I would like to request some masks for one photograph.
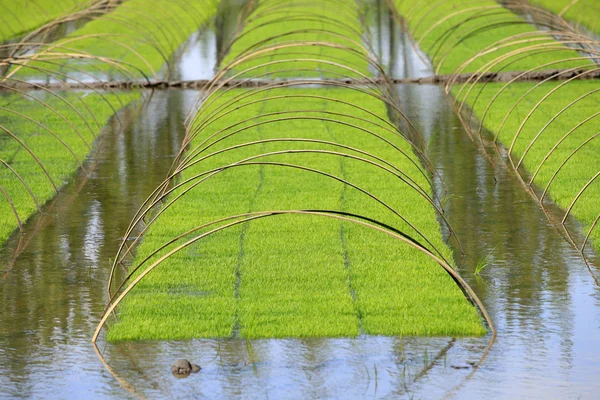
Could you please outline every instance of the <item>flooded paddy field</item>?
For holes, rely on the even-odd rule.
[[[480,141],[458,116],[442,85],[401,84],[388,88],[415,131],[411,138],[432,166],[432,188],[454,233],[439,218],[442,233],[452,251],[456,269],[481,300],[497,333],[476,337],[379,336],[361,333],[355,337],[272,338],[252,339],[241,338],[108,342],[103,333],[94,345],[90,341],[109,300],[107,288],[111,267],[123,240],[132,244],[141,232],[140,226],[124,239],[130,223],[148,196],[162,183],[183,150],[190,115],[198,111],[202,90],[141,90],[141,98],[121,108],[102,130],[82,168],[67,184],[0,247],[0,398],[354,398],[595,398],[600,386],[596,377],[600,371],[600,271],[592,248],[585,259],[552,217],[565,212],[551,202],[545,210],[512,169],[503,150],[497,151],[489,135]],[[366,2],[364,39],[390,78],[421,78],[436,74],[425,53],[414,48],[414,39],[384,1]],[[173,55],[169,70],[171,80],[210,80],[219,69],[228,41],[240,27],[238,15],[249,15],[244,3],[222,4],[215,23],[196,31]],[[171,374],[171,363],[183,357],[202,366],[201,372],[184,377]],[[576,221],[569,221],[571,232],[586,233]],[[115,276],[122,280],[126,269],[119,267]],[[405,122],[397,121],[402,130],[407,130]]]

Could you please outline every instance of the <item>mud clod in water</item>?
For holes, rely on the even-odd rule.
[[[171,372],[178,377],[187,377],[191,373],[197,373],[202,369],[199,365],[191,363],[186,359],[177,359],[171,367]]]

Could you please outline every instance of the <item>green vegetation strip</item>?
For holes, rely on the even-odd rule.
[[[547,9],[560,16],[576,24],[581,25],[593,32],[600,34],[600,3],[596,0],[529,0],[531,4]]]
[[[177,181],[159,211],[148,211],[146,221],[149,225],[131,268],[132,279],[140,280],[118,305],[118,320],[110,325],[107,336],[110,341],[238,336],[243,338],[353,336],[362,333],[388,335],[482,335],[486,331],[477,312],[450,276],[429,256],[402,241],[357,223],[326,216],[360,215],[388,232],[402,232],[420,243],[441,259],[452,260],[452,253],[443,241],[432,202],[430,183],[408,141],[391,125],[379,89],[292,87],[219,90],[210,96],[191,123],[188,151],[181,162]],[[339,37],[322,30],[306,39],[328,44],[310,46],[313,52],[284,56],[280,47],[261,53],[272,44],[282,46],[281,34],[304,26],[301,19],[291,24],[292,15],[321,16],[357,27],[358,12],[352,2],[341,3],[337,13],[333,6],[340,2],[301,2],[299,7],[280,1],[264,1],[251,16],[244,32],[253,31],[254,39],[235,44],[224,65],[243,58],[232,70],[246,77],[290,75],[286,70],[298,69],[298,76],[305,76],[307,66],[321,65],[315,76],[322,77],[330,59],[329,44]],[[353,77],[368,71],[368,62],[358,60],[350,47],[335,54],[337,72]],[[256,49],[263,61],[260,65],[252,56],[244,60],[242,50],[272,37],[274,32],[281,36]],[[234,215],[281,209],[282,214],[248,221]],[[278,21],[259,34],[251,27],[261,26],[262,21]],[[348,37],[359,44],[361,32],[348,31]],[[330,210],[335,213],[299,213],[292,210]],[[344,67],[347,58],[356,67],[351,71]]]
[[[42,205],[56,194],[56,190],[64,185],[85,159],[91,150],[96,136],[114,113],[123,103],[127,103],[139,95],[134,93],[108,94],[102,97],[98,94],[72,93],[57,93],[62,99],[49,94],[39,95],[26,95],[14,94],[0,96],[0,187],[0,247],[19,224],[14,211],[16,211],[22,224]]]
[[[158,77],[160,69],[182,43],[192,34],[216,14],[217,0],[128,0],[111,12],[93,21],[61,40],[46,47],[37,54],[27,58],[45,60],[30,62],[30,66],[41,69],[69,73],[77,72],[109,74],[110,77],[123,76],[139,78],[141,76]],[[33,69],[27,69],[27,75],[40,74]]]
[[[93,4],[93,0],[68,0],[64,1],[50,0],[0,0],[0,44],[37,28],[55,19],[86,8]]]
[[[541,200],[550,198],[583,223],[585,236],[593,228],[590,236],[596,247],[600,249],[600,230],[596,229],[599,210],[597,200],[600,193],[600,180],[597,179],[600,144],[597,138],[597,111],[599,83],[594,80],[586,82],[579,81],[526,83],[499,83],[481,84],[474,80],[464,85],[455,85],[452,90],[460,110],[471,108],[487,129],[508,148],[511,161],[515,167],[524,167],[532,176],[523,178],[527,184],[534,184],[542,190]],[[438,67],[434,43],[437,39],[446,35],[450,37],[449,42],[460,42],[444,62],[442,69],[451,72],[489,46],[521,31],[534,29],[518,23],[512,28],[504,26],[501,21],[518,19],[517,15],[507,16],[507,9],[500,12],[501,20],[477,17],[480,22],[473,24],[469,20],[473,15],[472,2],[453,0],[437,3],[436,11],[429,13],[426,7],[421,10],[411,10],[408,1],[397,0],[396,5],[406,18],[414,36],[419,40],[425,31],[430,31],[421,42],[426,53],[433,52],[433,63]],[[516,52],[504,62],[494,64],[504,53],[492,51],[470,63],[468,68],[489,70],[491,65],[506,67],[506,70],[526,70],[564,67],[593,69],[589,59],[567,50],[561,50],[557,42],[541,55],[532,50],[526,50],[521,54]],[[449,19],[454,23],[435,24],[447,15],[458,10],[471,10]],[[572,59],[567,63],[560,63],[565,59]],[[455,30],[451,26],[461,26]]]
[[[362,31],[360,16],[356,7],[350,2],[323,1],[319,3],[311,2],[299,2],[293,6],[286,6],[280,3],[266,1],[260,3],[247,22],[244,31],[233,44],[230,52],[221,65],[227,65],[235,59],[252,51],[258,54],[235,66],[230,74],[237,74],[237,78],[267,76],[274,78],[336,78],[359,74],[370,76],[369,64],[366,58],[368,54],[362,43],[361,37]],[[296,62],[290,62],[290,58],[296,58]]]
[[[584,65],[590,65],[590,61],[562,61],[578,56],[577,52],[567,50],[552,39],[542,34],[531,25],[493,0],[484,0],[476,2],[469,0],[450,0],[433,2],[422,0],[394,0],[398,12],[406,21],[410,31],[420,48],[428,54],[438,73],[450,74],[461,68],[460,72],[477,72],[488,63],[503,56],[521,50],[523,54],[511,56],[508,60],[495,66],[490,70],[495,71],[505,70],[525,71],[535,67],[554,62],[543,69],[563,69]],[[540,46],[537,51],[533,50],[525,51],[532,46]],[[463,64],[474,57],[476,58],[463,67]],[[541,49],[545,44],[546,50]]]
[[[476,86],[469,95],[467,102],[474,110],[474,114],[483,118],[485,128],[494,133],[511,150],[511,156],[516,166],[520,163],[532,174],[534,184],[563,209],[568,210],[580,192],[584,189],[569,213],[583,223],[585,235],[595,222],[600,212],[598,201],[600,197],[600,179],[595,179],[599,169],[598,154],[600,154],[599,121],[600,84],[596,81],[574,81],[566,84],[562,82],[530,83],[514,83],[503,89],[505,84],[496,83]],[[591,238],[596,248],[600,250],[600,229],[596,228],[592,231]],[[462,100],[467,88],[460,95],[456,86],[453,92]],[[531,183],[531,177],[526,177],[526,182]]]
[[[110,327],[108,340],[161,339],[183,339],[197,337],[231,337],[239,328],[239,335],[246,338],[273,337],[351,336],[358,335],[360,324],[365,333],[391,335],[472,335],[486,332],[476,312],[450,277],[432,260],[392,238],[360,226],[319,217],[291,215],[274,217],[232,227],[184,249],[159,266],[134,289],[119,309],[119,322]],[[143,260],[168,240],[201,224],[226,216],[265,210],[336,210],[363,215],[389,224],[416,237],[420,236],[392,212],[363,193],[336,180],[313,172],[275,165],[248,165],[227,170],[190,191],[164,211],[146,235],[137,255],[137,260]],[[395,176],[372,165],[330,154],[300,153],[259,157],[257,161],[298,165],[330,174],[367,190],[411,220],[449,260],[452,256],[442,240],[433,208],[423,197]],[[307,115],[306,110],[315,110],[309,115],[356,124],[356,119],[326,114],[332,112],[357,116],[373,122],[380,122],[376,117],[345,104],[300,96],[323,96],[361,106],[379,116],[387,115],[382,102],[367,95],[347,89],[287,89],[268,90],[263,96],[290,96],[286,99],[263,101],[247,107],[204,130],[192,147],[219,130],[252,117],[266,120],[269,113],[286,111],[293,116]],[[333,122],[300,119],[269,123],[248,129],[211,147],[207,154],[245,142],[289,137],[327,141],[369,151],[390,163],[425,187],[429,184],[414,164],[395,149],[363,131]],[[205,160],[182,173],[181,180],[260,154],[292,149],[345,152],[343,148],[324,144],[273,142],[244,147]],[[373,130],[411,155],[411,147],[397,135],[361,121],[358,126]],[[177,241],[149,259],[148,265],[182,242]],[[244,90],[233,90],[220,101],[249,93]],[[171,198],[190,186],[184,184]]]
[[[89,91],[67,92],[45,90],[37,93],[6,92],[0,98],[0,247],[10,234],[43,206],[82,164],[93,148],[95,138],[115,111],[139,98],[141,94],[135,92],[119,93],[109,92],[105,95]],[[125,2],[112,14],[108,14],[72,34],[76,37],[85,37],[95,33],[101,35],[91,41],[76,41],[88,52],[98,56],[127,60],[122,48],[101,33],[106,32],[117,32],[117,21],[121,21],[120,27],[134,25],[138,28],[128,31],[127,41],[145,44],[135,49],[148,64],[146,71],[160,67],[164,60],[153,48],[161,48],[167,58],[193,32],[215,13],[215,1],[198,0],[194,2],[188,1],[175,4],[169,13],[165,11],[166,3],[146,0],[136,1]],[[185,2],[189,7],[189,14],[177,20],[183,25],[175,25],[174,13]],[[115,67],[110,63],[103,63],[94,67],[108,70]],[[48,76],[63,77],[56,69],[57,75],[45,70]],[[32,67],[41,67],[42,62],[31,62]],[[167,35],[163,42],[157,31]],[[139,11],[132,11],[132,3]],[[58,46],[54,43],[48,46]]]

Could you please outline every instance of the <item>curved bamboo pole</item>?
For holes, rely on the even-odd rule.
[[[600,132],[598,132],[592,136],[582,143],[576,148],[566,157],[563,160],[560,166],[556,170],[548,181],[540,197],[539,198],[541,203],[543,201],[548,191],[550,186],[558,174],[562,169],[574,155],[586,145],[599,136]]]
[[[430,240],[405,217],[394,208],[390,206],[368,191],[346,180],[325,172],[315,169],[293,164],[272,162],[257,162],[252,160],[271,155],[282,154],[281,152],[272,152],[253,156],[239,161],[235,163],[205,171],[181,182],[161,194],[161,197],[153,200],[153,204],[147,208],[145,213],[137,217],[133,227],[138,224],[146,213],[150,212],[153,207],[158,204],[164,199],[168,200],[144,227],[138,236],[122,256],[121,253],[125,245],[123,241],[113,262],[109,276],[108,286],[109,290],[112,284],[113,278],[118,262],[123,259],[155,221],[178,200],[187,193],[212,177],[229,169],[246,166],[267,165],[286,167],[305,171],[317,174],[337,181],[344,185],[350,186],[378,203],[390,211],[399,218],[421,236],[434,250],[439,256],[443,258],[442,254]],[[177,194],[172,198],[168,198],[170,194],[174,194],[179,188],[183,188],[182,192]],[[189,187],[185,187],[187,183],[192,183]],[[343,156],[352,157],[349,154]]]
[[[348,217],[334,214],[330,211],[322,210],[310,211],[312,210],[282,210],[278,211],[267,211],[242,214],[226,218],[227,220],[241,218],[241,220],[231,222],[211,230],[185,242],[161,257],[141,273],[111,302],[105,310],[92,338],[92,342],[95,343],[108,318],[118,305],[139,282],[163,261],[184,248],[200,240],[213,234],[236,225],[258,219],[273,216],[288,214],[313,215],[336,219],[347,222],[363,226],[386,234],[414,248],[418,251],[424,254],[433,260],[444,269],[477,306],[487,323],[494,338],[497,334],[492,320],[483,304],[471,287],[464,280],[452,267],[418,243],[411,240],[402,232],[398,233],[375,224],[366,222]],[[356,215],[351,215],[356,218],[363,218],[362,216]],[[213,225],[211,223],[205,225]]]
[[[396,236],[440,264],[482,312],[495,338],[496,333],[493,324],[481,302],[430,240],[402,214],[373,194],[344,178],[307,166],[260,159],[288,154],[320,155],[347,158],[375,168],[400,180],[442,215],[442,210],[425,188],[386,158],[345,144],[317,139],[287,137],[245,141],[242,133],[262,125],[297,120],[317,121],[327,124],[338,124],[369,135],[375,135],[405,156],[410,155],[381,134],[398,136],[410,143],[402,132],[380,118],[370,119],[376,114],[361,105],[351,105],[341,100],[316,95],[302,96],[324,102],[334,102],[350,106],[358,113],[305,109],[266,113],[253,117],[230,121],[237,110],[269,101],[278,101],[295,96],[272,95],[266,91],[302,85],[337,85],[353,90],[359,90],[381,100],[392,109],[403,115],[387,87],[379,84],[364,72],[367,65],[385,77],[385,72],[375,58],[362,44],[343,34],[329,29],[292,29],[248,46],[231,61],[222,66],[215,76],[206,86],[194,109],[200,109],[196,114],[190,113],[185,122],[187,128],[182,148],[167,177],[144,202],[130,224],[127,232],[131,232],[143,223],[143,228],[131,246],[123,240],[112,265],[108,286],[110,300],[93,337],[95,342],[107,319],[121,301],[145,275],[172,255],[194,242],[220,230],[256,219],[285,214],[313,214],[359,222]],[[333,210],[301,210],[261,211],[222,218],[171,238],[165,244],[154,250],[154,255],[191,233],[214,224],[228,222],[177,247],[147,267],[151,255],[129,270],[129,274],[113,292],[112,285],[117,265],[122,262],[142,236],[165,212],[183,196],[203,183],[227,170],[257,166],[270,166],[274,168],[289,168],[319,175],[354,189],[391,212],[417,235],[424,245],[392,227],[366,217]],[[367,89],[321,79],[301,79],[297,82],[280,84],[251,91],[248,95],[235,95],[223,102],[218,101],[236,87],[226,87],[225,83],[237,78],[249,79],[261,74],[275,78],[285,70],[286,64],[305,62],[327,67],[336,75],[358,77],[367,83]],[[199,172],[192,169],[200,166],[202,161],[242,148],[252,146],[261,147],[269,143],[309,143],[335,147],[335,150],[323,149],[291,148],[252,155],[236,162]],[[296,34],[321,34],[337,40],[287,40]],[[321,17],[303,14],[300,10],[292,16],[305,21],[324,21]],[[237,141],[225,148],[208,153],[208,149],[229,138]],[[285,2],[273,1],[264,9],[258,8],[258,12],[278,11]],[[315,56],[298,56],[304,48],[320,48]],[[193,140],[206,133],[208,128],[214,130],[191,148]],[[249,28],[256,30],[270,26],[271,20]],[[185,171],[194,174],[180,182],[175,181]],[[414,161],[411,162],[430,184],[431,180]],[[239,42],[243,32],[238,34],[231,46]],[[142,266],[146,266],[138,276],[133,276]],[[338,58],[338,54],[346,54],[346,58]],[[323,55],[329,51],[336,55]],[[326,4],[338,4],[337,0]]]

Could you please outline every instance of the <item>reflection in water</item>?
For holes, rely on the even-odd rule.
[[[428,59],[425,54],[415,49],[410,37],[396,21],[386,4],[385,0],[368,0],[369,3],[367,16],[368,32],[368,40],[372,49],[389,76],[393,78],[414,78],[427,77],[432,75],[429,65],[424,61]]]
[[[450,393],[462,398],[594,398],[600,388],[597,376],[600,366],[600,295],[578,254],[555,231],[533,199],[517,184],[514,176],[498,162],[494,167],[468,138],[438,86],[398,86],[398,95],[406,112],[429,144],[427,152],[448,187],[445,209],[466,250],[461,272],[485,303],[500,334],[485,363],[469,378],[487,343],[487,338],[418,338],[362,337],[351,339],[279,340],[205,340],[111,344],[99,343],[101,352],[120,381],[114,379],[99,359],[89,341],[106,300],[106,282],[110,261],[135,210],[165,175],[182,139],[182,122],[197,93],[171,91],[157,92],[141,111],[127,108],[122,119],[132,122],[122,131],[115,120],[99,145],[90,176],[76,178],[48,208],[46,214],[27,223],[28,230],[42,226],[13,266],[10,253],[18,243],[16,237],[0,256],[0,397],[27,397],[114,397],[132,396],[131,390],[148,397],[341,398],[387,397],[441,398]],[[369,17],[374,27],[370,39],[396,78],[430,73],[415,54],[407,38],[395,26],[380,2],[378,18]],[[202,371],[180,381],[171,375],[170,364],[182,356],[202,365]],[[475,264],[489,254],[490,264],[477,280],[473,274]]]
[[[181,48],[180,51],[176,52],[173,58],[177,62],[172,62],[173,69],[170,74],[169,79],[174,81],[179,80],[193,80],[210,79],[214,76],[215,68],[218,64],[223,53],[238,28],[237,18],[245,4],[245,0],[221,0],[215,23],[211,26],[203,28],[191,36]]]
[[[400,86],[398,92],[405,110],[429,143],[428,155],[444,180],[449,196],[444,209],[466,252],[461,269],[462,274],[474,288],[490,312],[498,330],[498,338],[482,368],[460,391],[460,398],[575,397],[592,398],[600,385],[595,377],[600,366],[600,340],[597,335],[600,324],[599,293],[580,256],[547,219],[539,206],[519,184],[514,174],[499,159],[492,165],[482,154],[462,129],[460,123],[446,103],[442,89],[434,86]],[[478,280],[473,273],[477,262],[488,255],[490,262]]]
[[[131,107],[122,112],[121,119],[130,122],[124,130],[115,119],[103,136],[88,170],[88,176],[79,176],[46,208],[47,212],[28,221],[25,237],[14,236],[0,256],[0,367],[1,396],[56,396],[66,389],[82,395],[100,388],[101,382],[95,382],[102,371],[89,343],[90,336],[106,298],[106,282],[109,260],[134,213],[145,198],[165,176],[183,138],[183,121],[196,96],[197,92],[164,91],[155,93],[141,111]],[[12,252],[18,247],[19,239],[31,241],[13,265],[8,264]]]
[[[172,59],[177,61],[170,64],[172,68],[170,74],[167,78],[173,81],[184,80],[209,79],[214,76],[214,69],[217,59],[217,50],[215,45],[216,39],[214,28],[210,27],[205,27],[190,36],[186,42],[174,55]],[[166,70],[160,73],[159,75],[166,75]]]

